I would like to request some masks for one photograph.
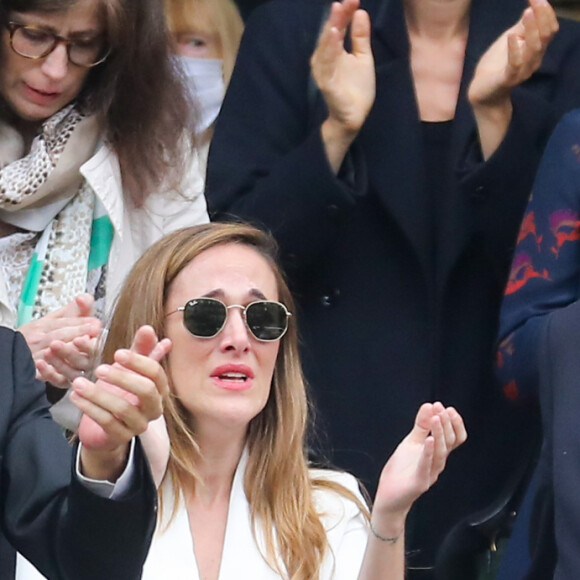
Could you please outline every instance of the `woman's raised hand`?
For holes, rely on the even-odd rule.
[[[499,37],[482,56],[476,68],[473,79],[468,90],[468,98],[473,110],[477,123],[483,157],[487,159],[491,156],[503,141],[512,117],[513,110],[510,93],[512,89],[527,80],[539,68],[547,48],[559,27],[555,12],[547,0],[529,0],[530,6],[526,9],[518,22]]]
[[[150,422],[160,417],[163,410],[163,399],[169,392],[167,377],[159,362],[170,350],[171,342],[167,339],[159,340],[150,326],[144,326],[137,331],[131,349],[119,349],[115,354],[113,365],[102,364],[95,371],[96,383],[80,376],[74,380],[71,400],[83,413],[79,428],[79,439],[83,443],[81,458],[84,475],[97,479],[109,479],[117,477],[123,470],[129,441],[135,436],[145,432]]]
[[[499,37],[482,56],[478,64],[469,89],[469,99],[472,105],[492,105],[508,98],[511,90],[528,79],[540,66],[548,45],[558,30],[559,26],[554,10],[547,0],[529,0],[530,5],[523,13],[519,21]]]
[[[433,485],[444,468],[449,454],[467,439],[467,433],[460,415],[453,407],[444,407],[440,402],[423,404],[418,411],[413,429],[398,446],[387,462],[381,474],[372,514],[373,527],[379,534],[391,537],[397,535],[404,525],[404,521],[414,501]]]
[[[24,336],[31,351],[37,367],[37,376],[57,386],[64,387],[82,371],[90,369],[90,350],[101,330],[101,322],[93,316],[94,298],[89,294],[81,294],[65,306],[38,319],[33,320],[17,328]],[[82,341],[78,343],[79,347],[73,345],[74,341],[82,337]],[[70,348],[62,347],[69,344]]]
[[[332,4],[329,16],[322,29],[317,46],[311,60],[312,74],[327,104],[329,115],[322,127],[322,136],[331,165],[337,173],[346,152],[362,126],[374,102],[376,88],[374,64],[370,39],[370,20],[368,14],[359,8],[359,0],[345,0]],[[345,50],[344,41],[349,25],[352,48],[350,52]]]

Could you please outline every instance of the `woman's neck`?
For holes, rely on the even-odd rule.
[[[196,431],[196,438],[198,442],[202,459],[197,468],[203,484],[196,487],[195,494],[197,499],[208,504],[229,496],[235,472],[239,463],[245,444],[245,438],[235,437],[208,437]]]
[[[469,11],[472,0],[403,0],[406,21],[410,36],[418,36],[435,41],[444,42],[467,36],[469,23]]]

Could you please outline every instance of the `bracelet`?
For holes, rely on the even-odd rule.
[[[400,535],[399,535],[395,537],[384,537],[377,533],[373,526],[371,521],[369,521],[369,524],[370,530],[373,536],[379,540],[383,542],[393,545],[397,542],[400,537]]]

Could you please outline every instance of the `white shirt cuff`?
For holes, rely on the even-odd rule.
[[[134,475],[134,453],[135,439],[133,438],[130,443],[130,447],[127,462],[125,469],[115,483],[105,480],[97,480],[86,477],[81,473],[80,466],[80,459],[82,443],[79,443],[75,465],[76,476],[81,483],[92,492],[101,497],[111,499],[116,499],[123,495],[130,487],[133,481]]]

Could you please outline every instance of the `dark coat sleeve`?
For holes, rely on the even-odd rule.
[[[507,395],[513,398],[537,400],[538,370],[537,356],[540,332],[549,314],[578,300],[580,293],[580,109],[565,116],[552,135],[539,168],[532,194],[520,231],[501,312],[500,344],[498,359],[498,373]]]
[[[569,580],[580,576],[580,500],[578,494],[578,482],[580,478],[580,438],[577,427],[580,408],[580,359],[578,355],[578,337],[580,333],[580,303],[576,302],[551,314],[540,333],[539,344],[540,390],[544,436],[539,487],[537,501],[544,509],[532,536],[532,543],[535,547],[534,562],[530,575],[525,578],[540,579]]]
[[[14,546],[50,579],[90,580],[140,578],[154,526],[156,506],[156,494],[145,459],[139,445],[136,450],[136,472],[132,488],[119,500],[109,500],[97,496],[85,488],[71,473],[73,450],[66,441],[61,430],[51,419],[41,383],[34,379],[35,370],[29,351],[22,336],[7,329],[0,329],[0,356],[3,362],[0,388],[3,404],[0,427],[2,454],[0,490],[3,531]]]

